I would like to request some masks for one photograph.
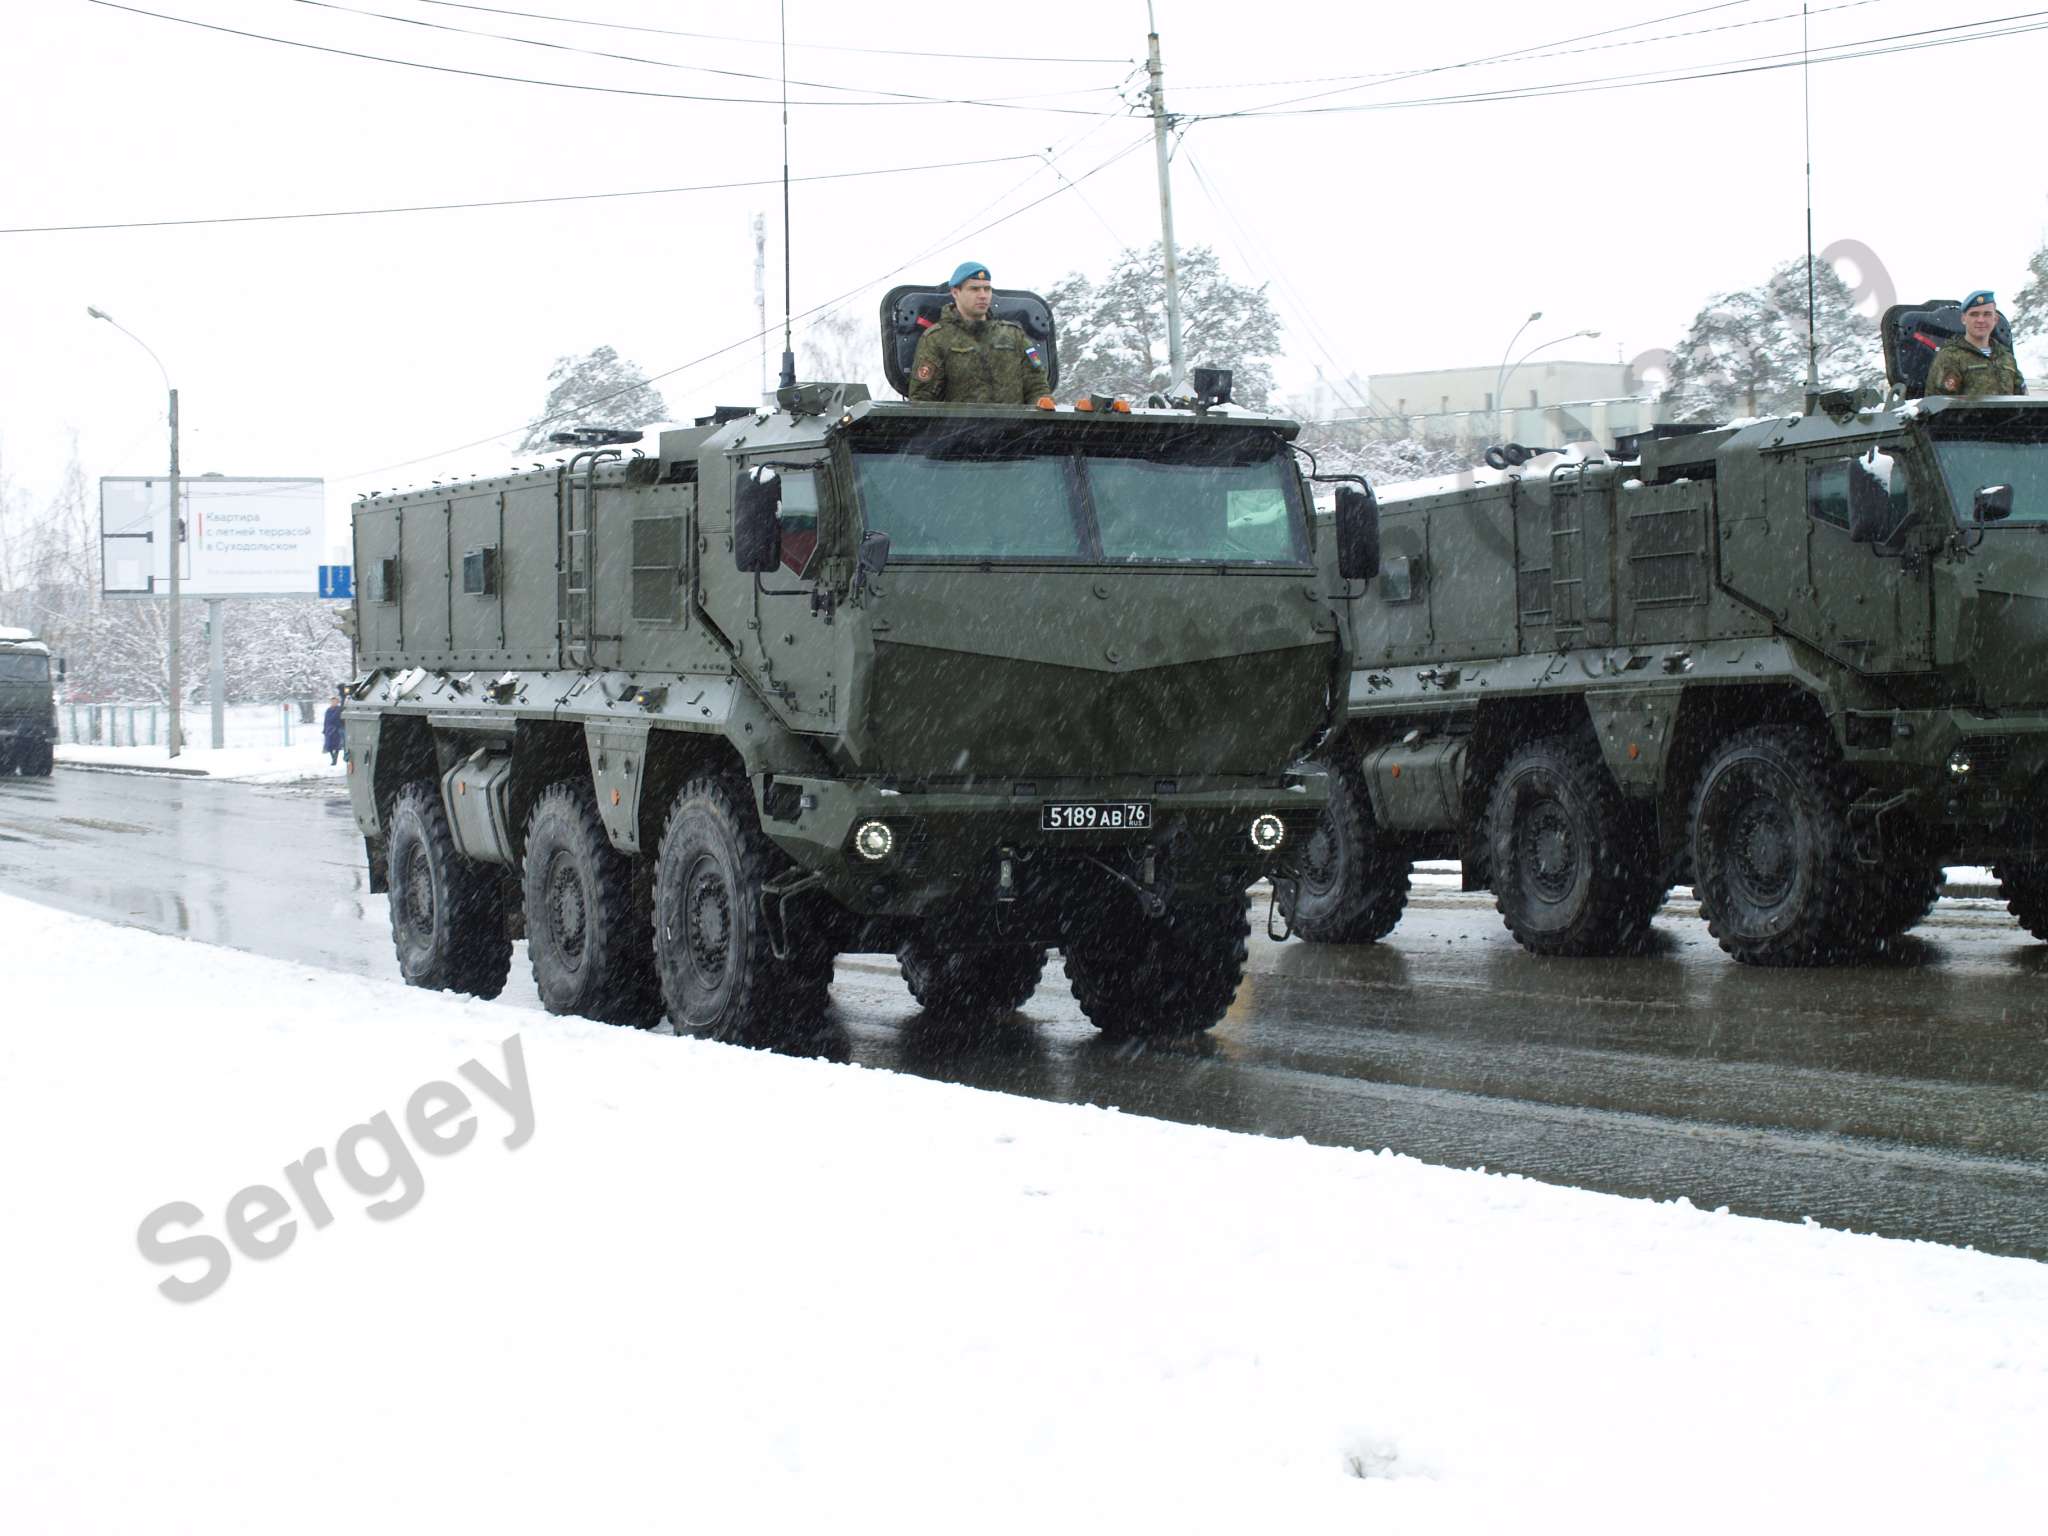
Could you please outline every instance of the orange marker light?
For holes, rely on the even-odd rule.
[[[1074,405],[1074,410],[1082,412],[1091,412],[1095,409],[1094,402],[1088,398],[1077,399]]]
[[[1637,760],[1640,755],[1640,749],[1637,743],[1632,742],[1628,745],[1627,754],[1631,761]]]
[[[1400,764],[1394,764],[1391,768],[1391,777],[1398,778],[1401,776],[1402,769]]]
[[[1056,410],[1056,402],[1052,396],[1041,396],[1037,402],[1037,407],[1042,410]]]
[[[611,795],[611,802],[614,807],[618,806],[621,802],[621,793],[619,789],[613,788],[610,793]]]
[[[1113,401],[1111,408],[1113,412],[1128,414],[1131,409],[1129,402],[1120,397]]]

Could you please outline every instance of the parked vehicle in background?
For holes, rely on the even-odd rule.
[[[32,776],[49,776],[53,770],[57,726],[55,707],[55,684],[63,675],[63,662],[53,660],[47,645],[27,629],[0,627],[0,774],[19,773]]]

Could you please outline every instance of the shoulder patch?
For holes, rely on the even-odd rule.
[[[916,377],[920,380],[930,380],[933,372],[931,364],[927,362],[919,365],[916,370]]]

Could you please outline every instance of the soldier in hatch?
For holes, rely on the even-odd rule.
[[[955,403],[1031,404],[1040,399],[1047,389],[1047,373],[1042,353],[1018,325],[991,317],[993,286],[988,270],[977,262],[965,262],[956,269],[948,283],[953,297],[938,321],[919,341],[912,366],[910,396],[913,400]]]
[[[1968,397],[2024,395],[2027,391],[2012,351],[1995,337],[1999,316],[1993,293],[1982,289],[1967,296],[1962,305],[1963,335],[1948,339],[1937,352],[1929,368],[1925,394]]]

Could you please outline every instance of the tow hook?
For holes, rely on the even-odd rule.
[[[1276,942],[1285,942],[1291,937],[1292,929],[1288,915],[1298,898],[1298,884],[1297,880],[1276,878],[1270,882],[1269,903],[1266,926],[1268,937]],[[1284,886],[1288,900],[1287,908],[1282,909],[1278,900]]]

